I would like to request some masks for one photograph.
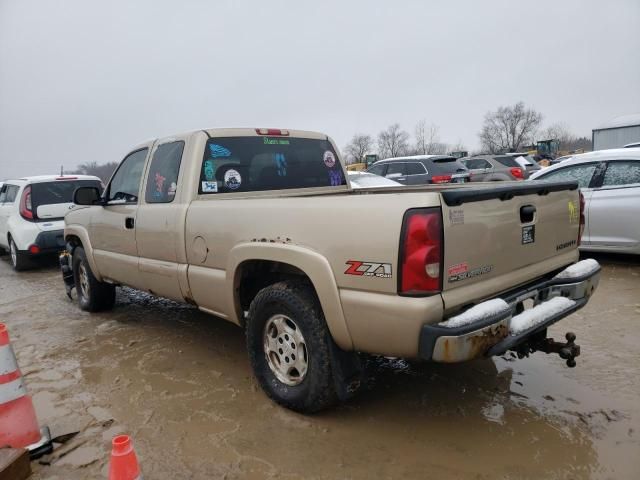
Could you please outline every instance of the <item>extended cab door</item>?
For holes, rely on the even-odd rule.
[[[143,171],[150,146],[146,146],[129,154],[119,165],[104,193],[104,206],[96,210],[92,217],[90,231],[94,258],[100,274],[110,280],[139,288],[141,286],[138,267],[138,255],[135,229]]]
[[[144,186],[144,194],[139,206],[137,216],[136,237],[139,260],[139,274],[145,290],[157,295],[178,300],[184,300],[179,278],[181,272],[186,282],[186,263],[184,259],[184,221],[188,204],[188,200],[181,183],[181,164],[186,141],[173,139],[167,142],[156,144],[152,152]]]

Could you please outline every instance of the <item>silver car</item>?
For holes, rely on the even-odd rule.
[[[528,167],[530,163],[523,155],[515,156],[508,154],[502,155],[481,155],[459,159],[469,170],[471,174],[471,181],[476,182],[503,181],[510,181],[527,179],[534,166]]]
[[[625,148],[597,151],[573,156],[572,158],[534,173],[529,180],[558,181],[577,180],[585,199],[585,229],[580,249],[588,251],[601,251],[640,254],[640,148]]]

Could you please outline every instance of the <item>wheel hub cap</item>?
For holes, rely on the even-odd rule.
[[[279,381],[290,386],[295,386],[302,382],[307,372],[308,364],[308,359],[306,343],[301,331],[294,321],[285,315],[277,314],[267,320],[264,330],[264,350],[269,367]]]
[[[89,283],[88,276],[85,265],[82,262],[79,267],[80,292],[83,297],[87,298],[89,291]]]

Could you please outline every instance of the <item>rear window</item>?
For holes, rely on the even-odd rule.
[[[75,190],[80,187],[97,187],[102,193],[102,183],[97,180],[59,180],[59,181],[36,183],[31,184],[31,191],[32,207],[34,211],[39,206],[66,203],[72,203]]]
[[[271,137],[221,137],[208,140],[205,149],[200,178],[199,193],[225,193],[335,186],[346,185],[346,181],[337,155],[329,141],[318,139],[292,138],[283,136]]]
[[[494,157],[494,160],[498,161],[501,164],[507,167],[513,168],[514,167],[518,168],[522,167],[515,159],[514,157],[506,156],[501,156],[499,157]]]

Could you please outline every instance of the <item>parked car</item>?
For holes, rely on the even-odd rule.
[[[525,178],[528,178],[532,173],[541,169],[542,168],[534,158],[533,156],[525,152],[521,153],[508,153],[504,155],[513,157],[516,162],[525,170]]]
[[[551,166],[531,176],[531,180],[555,181],[577,180],[586,202],[586,226],[580,249],[587,251],[603,251],[640,254],[640,148],[625,148],[598,151],[577,155],[556,165]]]
[[[582,223],[558,205],[580,207],[576,182],[456,188],[449,185],[359,189],[352,188],[334,142],[323,133],[273,129],[208,129],[152,140],[133,148],[120,164],[102,195],[97,187],[77,188],[74,203],[85,206],[65,215],[66,252],[60,259],[66,286],[76,287],[79,307],[94,312],[114,307],[116,285],[124,285],[189,304],[240,326],[245,333],[251,366],[260,386],[275,402],[298,411],[311,413],[352,396],[363,379],[360,352],[449,363],[502,354],[511,349],[523,354],[548,347],[545,328],[584,306],[599,283],[600,267],[595,260],[578,261],[577,247]],[[578,346],[562,343],[562,353],[573,367]],[[535,299],[536,306],[521,313],[526,299]]]
[[[382,177],[374,174],[362,171],[348,171],[348,177],[352,187],[355,188],[389,187],[400,187],[402,184],[387,178]]]
[[[470,175],[466,167],[458,161],[455,157],[443,155],[418,155],[412,156],[388,158],[374,163],[366,172],[388,178],[405,185],[439,184],[450,183],[465,183],[470,181]]]
[[[507,155],[483,155],[463,158],[459,161],[468,168],[471,174],[471,181],[476,182],[501,181],[506,181],[523,180],[529,177],[529,173],[514,157]]]
[[[11,264],[15,270],[23,270],[31,265],[30,260],[35,257],[59,252],[64,249],[63,231],[64,225],[63,216],[74,208],[73,195],[76,188],[87,186],[101,188],[102,184],[98,177],[82,175],[73,176],[40,176],[26,177],[15,180],[7,180],[0,189],[0,246],[10,252]]]

